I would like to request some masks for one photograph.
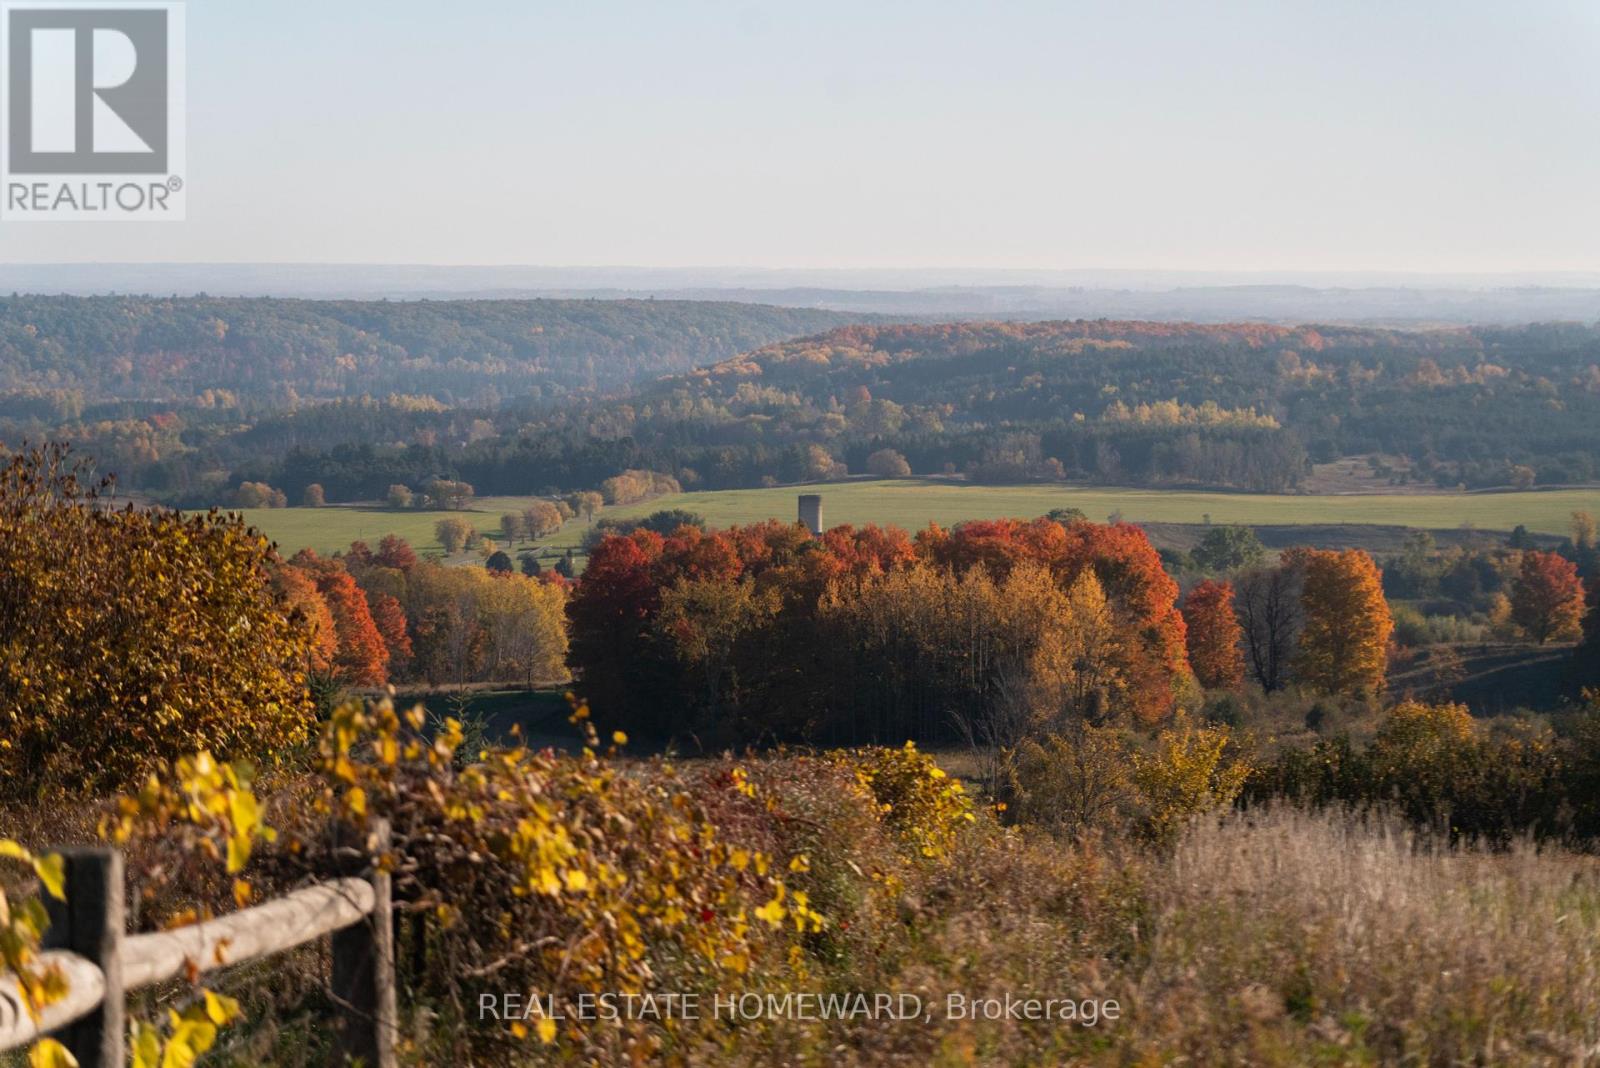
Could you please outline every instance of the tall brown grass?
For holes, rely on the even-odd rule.
[[[953,862],[907,893],[895,964],[873,977],[881,987],[914,991],[942,1006],[946,993],[1116,999],[1123,1017],[1091,1028],[1057,1022],[934,1020],[927,1024],[859,1023],[805,1036],[807,1046],[829,1048],[829,1064],[1316,1065],[1568,1065],[1600,1061],[1600,859],[1557,850],[1439,848],[1394,822],[1286,809],[1198,821],[1169,853],[1160,855],[1092,840],[1073,843],[979,827]],[[757,1064],[776,1051],[764,1043],[738,1052],[737,1063]],[[784,1063],[799,1052],[779,1041]]]
[[[1198,824],[1146,883],[1152,909],[1145,961],[1133,978],[1139,1040],[1203,1059],[1209,1052],[1260,1063],[1564,1064],[1592,1062],[1600,1051],[1600,863],[1594,857],[1524,846],[1496,853],[1436,847],[1395,823],[1284,810]]]

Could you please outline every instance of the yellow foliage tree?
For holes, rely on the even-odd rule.
[[[489,671],[492,678],[525,678],[530,688],[538,681],[564,677],[567,646],[564,611],[566,596],[564,588],[517,574],[496,575],[477,569],[458,569],[470,572],[476,595],[479,620],[489,640]]]
[[[513,573],[496,574],[480,568],[442,566],[425,562],[414,567],[401,581],[390,581],[413,627],[413,660],[416,671],[431,682],[458,684],[481,679],[522,679],[530,683],[563,677],[567,652],[565,617],[566,592],[562,587]]]
[[[1053,722],[1080,719],[1101,722],[1121,707],[1127,684],[1118,662],[1122,651],[1112,610],[1101,584],[1092,568],[1086,568],[1066,591],[1060,609],[1039,632],[1039,643],[1032,661],[1032,675],[1044,717]]]
[[[555,503],[547,500],[536,500],[522,514],[525,529],[528,537],[534,539],[542,538],[559,530],[565,519]]]
[[[723,692],[738,690],[733,664],[734,653],[740,638],[775,617],[781,603],[777,589],[715,578],[681,579],[662,593],[662,603],[655,622],[656,634],[672,647],[680,661],[699,675],[704,705],[713,721],[719,713]]]
[[[1288,554],[1288,562],[1301,569],[1304,577],[1301,599],[1304,621],[1296,659],[1296,672],[1301,682],[1328,693],[1352,695],[1379,692],[1385,684],[1389,641],[1394,625],[1382,591],[1381,574],[1370,555],[1360,550],[1301,550]]]

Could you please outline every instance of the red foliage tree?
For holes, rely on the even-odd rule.
[[[273,586],[286,613],[306,620],[313,632],[309,669],[318,672],[331,672],[337,653],[337,637],[334,620],[327,603],[318,590],[315,575],[307,569],[285,562],[273,572]]]
[[[626,536],[608,535],[591,552],[584,574],[566,608],[570,626],[569,658],[581,673],[583,687],[593,706],[608,716],[630,708],[640,679],[650,661],[646,647],[648,625],[660,603],[660,587],[653,573],[661,558],[664,539],[649,530],[637,530]]]
[[[397,598],[387,594],[378,593],[368,597],[372,618],[387,651],[388,670],[391,675],[400,673],[412,658],[413,650],[404,610]]]
[[[1542,645],[1552,638],[1571,637],[1578,633],[1584,609],[1584,593],[1576,564],[1555,553],[1530,551],[1524,553],[1520,570],[1514,584],[1511,598],[1512,618],[1532,638]]]
[[[654,569],[658,585],[665,586],[678,579],[695,580],[711,578],[735,579],[744,570],[744,561],[740,558],[734,540],[722,532],[707,532],[697,527],[683,526],[663,542],[660,556]]]
[[[1244,660],[1241,648],[1242,632],[1234,610],[1234,590],[1229,582],[1207,580],[1195,586],[1184,601],[1182,612],[1186,625],[1186,641],[1190,665],[1201,684],[1209,689],[1235,689],[1243,682]]]
[[[916,549],[910,536],[901,528],[869,525],[859,529],[846,525],[825,531],[820,540],[822,547],[841,573],[859,577],[869,573],[886,572],[906,565],[916,558]]]
[[[353,685],[378,686],[387,682],[388,650],[371,614],[366,596],[340,560],[323,559],[307,549],[295,556],[293,563],[308,570],[315,579],[318,590],[332,615],[337,644],[333,667],[336,678]]]
[[[380,541],[378,551],[372,556],[372,562],[379,566],[391,568],[407,572],[417,563],[417,556],[407,541],[395,535],[387,535]]]
[[[373,561],[373,554],[369,545],[364,541],[359,539],[352,542],[345,555],[345,559],[351,564],[362,566],[370,565]]]

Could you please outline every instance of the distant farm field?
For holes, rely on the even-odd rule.
[[[1533,532],[1564,534],[1573,511],[1600,513],[1600,488],[1521,492],[1298,496],[1035,485],[981,486],[914,479],[848,482],[816,486],[687,493],[604,511],[611,517],[638,517],[663,508],[683,508],[702,514],[713,527],[796,517],[796,494],[809,491],[823,494],[825,524],[892,524],[914,530],[933,522],[947,526],[967,519],[1038,516],[1056,508],[1076,507],[1098,522],[1117,512],[1131,522],[1199,523],[1204,522],[1257,525],[1377,524],[1448,530],[1468,525],[1487,530],[1509,530],[1521,523]],[[481,498],[466,512],[403,512],[374,507],[332,506],[323,508],[251,509],[242,514],[289,553],[306,546],[327,554],[359,538],[373,543],[389,532],[399,534],[421,551],[438,551],[434,525],[445,516],[465,517],[483,532],[497,534],[500,514],[524,508],[529,498]],[[580,518],[538,544],[542,548],[560,550],[579,544],[587,526]]]

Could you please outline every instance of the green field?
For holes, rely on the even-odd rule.
[[[958,483],[909,479],[849,482],[817,486],[687,493],[605,511],[611,517],[637,517],[662,508],[680,507],[700,513],[715,527],[774,518],[794,520],[798,492],[821,492],[826,524],[892,524],[914,530],[934,521],[947,526],[968,518],[1037,517],[1054,508],[1077,507],[1098,522],[1119,511],[1127,521],[1198,523],[1279,524],[1385,524],[1448,530],[1468,525],[1487,530],[1508,530],[1520,523],[1538,533],[1565,534],[1572,511],[1600,512],[1600,489],[1481,493],[1298,496],[1049,486],[974,486]],[[399,533],[420,551],[438,551],[433,526],[446,515],[462,515],[486,533],[497,533],[500,514],[524,508],[527,498],[483,498],[465,513],[405,512],[351,506],[246,510],[243,514],[289,553],[306,546],[327,554],[359,538],[375,544],[385,533]],[[559,550],[579,544],[587,524],[577,519],[539,546]]]

